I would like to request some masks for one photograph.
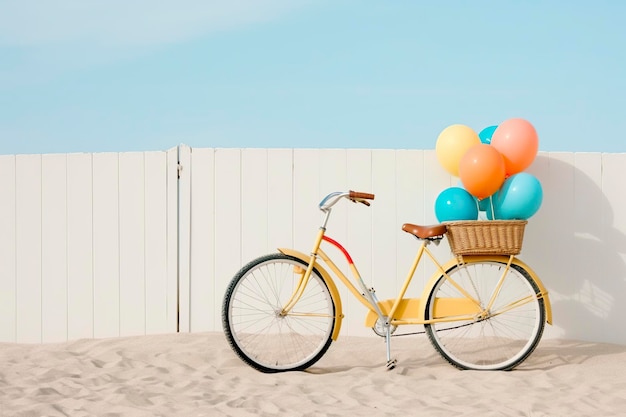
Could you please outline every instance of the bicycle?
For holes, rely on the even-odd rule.
[[[460,369],[483,370],[511,370],[527,359],[539,343],[546,322],[552,324],[552,313],[547,291],[539,278],[529,267],[514,255],[456,255],[442,266],[428,247],[432,243],[438,244],[446,235],[449,226],[445,223],[427,226],[406,223],[401,228],[421,242],[412,264],[396,298],[378,301],[374,289],[366,286],[347,250],[339,243],[326,235],[326,228],[333,206],[344,198],[369,206],[375,195],[361,192],[349,191],[328,193],[317,206],[325,214],[309,256],[292,249],[280,248],[278,253],[263,256],[249,262],[234,276],[226,290],[222,307],[222,323],[227,340],[236,354],[251,367],[266,373],[303,370],[315,364],[327,351],[333,340],[337,340],[343,319],[341,299],[333,278],[321,261],[345,284],[349,291],[368,309],[365,324],[386,341],[386,369],[393,369],[398,361],[391,358],[391,340],[397,328],[404,325],[421,325],[436,351],[452,365]],[[405,298],[407,289],[425,253],[436,266],[436,271],[426,283],[420,298]],[[322,243],[329,244],[342,252],[359,290],[321,248]]]

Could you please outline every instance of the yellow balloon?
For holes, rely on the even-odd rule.
[[[447,172],[455,176],[459,177],[459,167],[461,159],[470,148],[475,145],[481,143],[479,136],[473,129],[467,126],[459,124],[455,124],[447,127],[439,135],[436,144],[436,152],[439,162]]]

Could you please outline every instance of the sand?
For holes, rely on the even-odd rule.
[[[0,343],[0,416],[266,416],[601,416],[626,415],[626,346],[555,339],[544,339],[530,358],[512,372],[460,371],[448,364],[437,354],[423,335],[394,338],[393,353],[398,360],[398,367],[390,372],[385,369],[385,344],[377,337],[340,337],[321,360],[306,372],[263,374],[244,364],[231,350],[222,333],[193,333],[87,340],[56,344],[31,345]]]

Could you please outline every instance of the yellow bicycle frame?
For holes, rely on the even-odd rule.
[[[426,246],[428,242],[423,241],[396,299],[379,301],[377,305],[373,305],[352,283],[320,247],[325,231],[320,228],[311,256],[293,249],[279,248],[281,253],[300,259],[308,265],[308,269],[304,271],[297,288],[292,297],[282,310],[287,313],[302,295],[314,267],[326,283],[335,304],[335,321],[332,337],[333,341],[338,338],[344,316],[339,292],[330,274],[318,261],[317,257],[321,258],[325,263],[363,305],[369,309],[365,322],[365,327],[373,327],[381,314],[391,319],[389,324],[396,325],[419,324],[456,320],[465,317],[469,320],[484,312],[468,293],[465,298],[439,299],[434,307],[439,318],[426,320],[426,304],[420,300],[427,300],[439,278],[455,265],[465,263],[470,264],[477,261],[491,260],[506,264],[507,268],[503,273],[513,264],[525,269],[540,289],[536,296],[543,298],[546,314],[546,322],[552,325],[552,309],[547,290],[535,272],[526,264],[514,256],[488,255],[465,256],[452,259],[444,265],[440,265]],[[424,287],[420,298],[403,298],[424,253],[428,255],[437,268]],[[356,280],[361,280],[360,275],[353,262],[349,262],[351,272]],[[525,301],[521,300],[510,307],[513,308],[521,303],[532,301],[530,299]]]
[[[395,325],[420,324],[448,321],[457,321],[465,316],[468,320],[483,312],[469,294],[464,298],[441,299],[435,307],[437,318],[426,320],[426,304],[421,300],[427,300],[432,292],[434,287],[441,276],[452,267],[460,263],[458,259],[452,259],[432,274],[424,287],[420,298],[405,298],[385,300],[380,301],[379,305],[384,314],[393,318],[390,323]],[[508,265],[516,265],[525,269],[534,281],[539,289],[537,296],[543,299],[546,313],[546,322],[552,325],[552,308],[547,289],[538,276],[529,266],[519,259],[513,256],[487,255],[474,255],[472,256],[463,256],[462,261],[467,264],[487,260],[499,262]],[[376,313],[370,309],[365,321],[365,327],[373,327],[378,317]],[[513,308],[520,305],[523,301],[521,300],[509,307]],[[394,311],[394,304],[399,304]],[[490,305],[484,310],[489,310]],[[524,302],[533,301],[529,299]]]

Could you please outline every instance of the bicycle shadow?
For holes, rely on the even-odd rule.
[[[542,342],[527,360],[516,369],[521,371],[550,370],[569,365],[580,365],[592,362],[597,362],[604,361],[603,357],[619,355],[621,356],[626,355],[626,346],[615,344],[605,343],[587,342],[576,340],[557,339],[547,340]]]
[[[524,249],[520,257],[531,264],[549,290],[553,309],[554,329],[546,328],[546,335],[555,334],[558,338],[621,343],[626,343],[624,336],[618,332],[607,333],[607,329],[621,329],[623,319],[626,315],[626,303],[620,302],[617,296],[626,293],[626,283],[623,278],[626,274],[626,266],[621,255],[626,253],[626,236],[615,227],[615,213],[611,204],[601,187],[603,177],[600,155],[593,155],[587,160],[582,157],[587,173],[574,164],[539,154],[529,171],[538,177],[544,189],[542,208],[529,222],[524,240]],[[593,179],[587,172],[591,172]]]
[[[570,366],[579,366],[583,365],[585,369],[592,369],[596,363],[610,363],[614,360],[621,361],[626,355],[626,346],[617,344],[592,342],[564,339],[551,339],[541,341],[535,351],[521,364],[511,372],[548,371]],[[343,344],[329,351],[325,357],[312,367],[304,371],[309,374],[318,375],[350,373],[360,375],[390,372],[385,368],[384,352],[374,338],[360,341],[358,346],[350,344]],[[391,372],[402,376],[438,374],[461,372],[442,358],[432,347],[429,343],[412,338],[409,346],[400,346],[392,347],[392,356],[398,359],[397,367]]]
[[[306,373],[317,374],[334,374],[346,372],[387,372],[386,365],[386,349],[384,339],[373,336],[369,337],[344,337],[340,336],[321,360],[312,367],[307,369]],[[434,349],[424,334],[420,336],[396,337],[392,339],[391,351],[392,357],[398,359],[398,364],[394,372],[401,374],[405,374],[411,370],[427,367],[434,368],[444,367],[453,370],[457,369],[447,363]]]

